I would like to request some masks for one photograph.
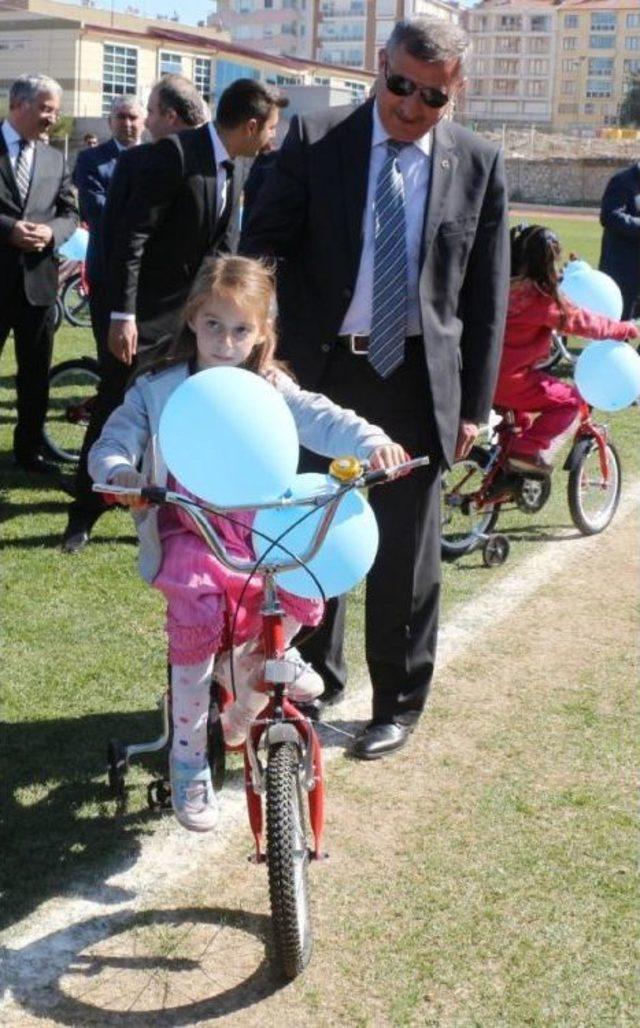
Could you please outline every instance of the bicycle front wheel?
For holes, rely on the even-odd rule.
[[[441,522],[441,551],[444,559],[452,560],[471,552],[494,527],[499,515],[499,506],[490,503],[478,504],[477,495],[484,481],[486,464],[489,458],[489,453],[480,447],[474,447],[467,458],[457,460],[442,477]]]
[[[63,288],[61,298],[65,316],[69,323],[76,327],[91,327],[91,321],[88,294],[83,286],[81,274],[77,273],[68,279]]]
[[[271,746],[268,752],[266,794],[267,818],[267,858],[271,907],[276,956],[283,975],[287,980],[292,980],[305,969],[310,959],[313,943],[310,910],[308,871],[310,856],[307,843],[302,789],[300,781],[300,751],[294,743],[286,742]]]
[[[582,534],[591,535],[600,533],[608,526],[613,518],[619,503],[621,487],[621,467],[618,454],[613,444],[607,443],[605,447],[607,471],[606,481],[602,471],[599,447],[593,442],[582,453],[569,476],[568,485],[568,503],[573,522]]]
[[[63,362],[51,368],[49,375],[49,399],[46,419],[43,431],[45,444],[52,456],[60,460],[77,464],[100,378],[97,361],[92,358],[84,357]]]

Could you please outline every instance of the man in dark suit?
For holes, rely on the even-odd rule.
[[[303,387],[315,388],[381,426],[412,455],[429,454],[430,468],[370,493],[380,529],[380,549],[366,585],[366,653],[373,689],[373,718],[355,742],[354,754],[366,760],[382,756],[405,744],[426,702],[435,660],[440,584],[440,478],[441,466],[468,452],[490,408],[502,344],[509,270],[507,210],[503,161],[497,148],[443,117],[463,82],[463,62],[468,42],[463,30],[442,20],[417,20],[398,23],[380,57],[375,97],[355,110],[342,108],[294,119],[276,164],[263,185],[241,239],[240,252],[281,257],[279,291],[281,356],[290,363]],[[346,670],[342,652],[344,602],[332,604],[325,623],[303,652],[325,679],[325,701],[336,700],[343,689]]]
[[[85,437],[76,478],[75,499],[69,508],[68,521],[62,540],[62,551],[68,553],[79,553],[85,548],[96,520],[107,509],[100,494],[94,493],[87,467],[88,451],[99,436],[108,416],[121,402],[132,368],[113,356],[107,346],[110,310],[106,301],[106,267],[110,259],[116,229],[127,208],[152,143],[118,148],[117,160],[111,161],[113,140],[104,145],[104,156],[98,163],[108,174],[106,195],[101,197],[99,209],[96,213],[96,230],[90,237],[93,242],[100,292],[100,338],[99,353],[101,378],[99,390]],[[194,84],[182,75],[167,75],[151,89],[144,126],[155,142],[172,134],[201,125],[208,120],[208,110]],[[123,108],[117,109],[123,124],[121,134],[115,125],[114,140],[125,133],[139,138],[138,120],[132,125],[132,115],[138,109],[131,106],[131,98],[126,98]],[[95,151],[87,151],[86,161],[90,161]],[[90,203],[91,211],[93,207],[94,188]]]
[[[67,240],[76,228],[78,217],[73,191],[64,159],[56,149],[42,142],[39,137],[52,127],[60,111],[61,89],[57,82],[44,76],[23,75],[12,84],[9,96],[9,115],[0,125],[0,349],[13,328],[16,358],[17,423],[14,434],[14,455],[17,465],[30,472],[47,473],[56,470],[41,454],[42,436],[48,401],[48,378],[54,334],[54,308],[57,290],[57,265],[53,250]]]
[[[611,276],[621,289],[624,304],[621,316],[625,320],[640,315],[640,161],[614,175],[607,184],[601,203],[600,222],[603,227],[602,246],[599,266],[600,270]]]
[[[120,153],[140,143],[144,127],[144,115],[141,105],[135,97],[123,95],[114,98],[109,119],[111,139],[95,147],[86,148],[78,154],[73,174],[73,181],[77,189],[81,219],[88,224],[89,236],[86,259],[86,272],[90,289],[89,302],[93,332],[99,359],[105,349],[109,323],[108,312],[105,308],[105,272],[102,243],[102,220],[109,185]]]

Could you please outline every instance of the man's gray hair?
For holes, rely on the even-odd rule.
[[[177,116],[189,127],[196,127],[210,120],[210,112],[194,83],[184,76],[176,74],[167,74],[160,79],[154,87],[157,94],[159,107],[163,113],[168,109],[174,110]]]
[[[47,94],[61,96],[62,88],[57,81],[45,75],[23,74],[12,83],[9,94],[9,104],[12,106],[24,101],[33,102],[38,95]]]
[[[431,62],[459,61],[462,66],[470,51],[471,42],[466,32],[456,23],[437,18],[413,18],[397,22],[386,45],[387,52],[391,53],[399,47],[403,47],[407,54],[416,59]]]
[[[138,108],[140,113],[143,113],[143,107],[138,97],[134,95],[121,94],[123,95],[117,95],[112,99],[109,116],[112,117],[117,114],[122,107],[134,108]]]

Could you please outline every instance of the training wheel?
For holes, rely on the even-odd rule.
[[[509,541],[506,536],[499,534],[492,534],[485,542],[482,550],[483,562],[486,567],[495,567],[504,564],[508,557],[510,549]]]
[[[125,777],[127,769],[127,761],[126,748],[117,740],[111,740],[108,745],[107,760],[108,782],[111,793],[120,803],[124,803],[125,797]]]
[[[149,809],[153,811],[165,810],[171,807],[171,792],[169,783],[166,779],[162,778],[150,782],[147,788],[147,800]]]

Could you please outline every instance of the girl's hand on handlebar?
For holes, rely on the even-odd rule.
[[[141,488],[145,483],[143,476],[136,469],[132,468],[129,470],[118,470],[109,478],[109,484],[134,489]],[[137,509],[147,506],[146,502],[139,497],[135,495],[117,494],[117,502],[125,506]]]
[[[371,470],[382,470],[392,468],[405,463],[410,460],[410,456],[406,452],[400,444],[392,443],[376,447],[370,454],[368,458]]]
[[[637,339],[640,335],[640,330],[635,323],[630,321],[624,323],[627,330],[627,333],[625,338],[628,342],[633,339]]]

